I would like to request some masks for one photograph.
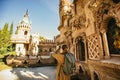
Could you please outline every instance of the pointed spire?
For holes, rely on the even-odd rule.
[[[28,15],[28,10],[27,8],[26,15]]]
[[[24,17],[28,17],[28,8],[24,16]]]
[[[23,22],[27,23],[28,24],[29,24],[28,17],[28,8],[23,18]]]
[[[31,27],[31,22],[29,20],[28,11],[27,9],[22,20],[19,21],[18,26],[26,26]]]

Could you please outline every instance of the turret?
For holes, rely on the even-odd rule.
[[[17,28],[17,34],[20,35],[29,35],[29,33],[31,29],[31,25],[29,21],[28,10],[27,10],[22,20],[18,23]]]

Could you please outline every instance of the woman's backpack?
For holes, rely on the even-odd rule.
[[[65,56],[64,60],[65,58],[64,63],[62,67],[63,71],[66,75],[72,74],[74,69],[75,69],[75,58],[72,53],[66,53]]]

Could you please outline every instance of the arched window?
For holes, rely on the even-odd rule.
[[[52,52],[52,49],[50,47],[49,52]]]
[[[85,61],[85,46],[83,40],[81,40],[81,56],[82,54],[81,60]]]
[[[24,35],[27,35],[29,33],[26,31],[25,30]]]
[[[97,74],[95,72],[94,74],[94,80],[99,80],[99,78]]]
[[[80,61],[85,61],[85,45],[82,38],[81,37],[78,39],[77,48],[76,46],[77,51],[76,49],[77,53],[76,52],[77,55],[77,59],[78,57]]]
[[[84,72],[81,66],[79,68],[79,72],[82,73]]]

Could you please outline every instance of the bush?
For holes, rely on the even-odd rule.
[[[0,50],[0,54],[3,54],[7,52],[6,48],[1,48]]]

